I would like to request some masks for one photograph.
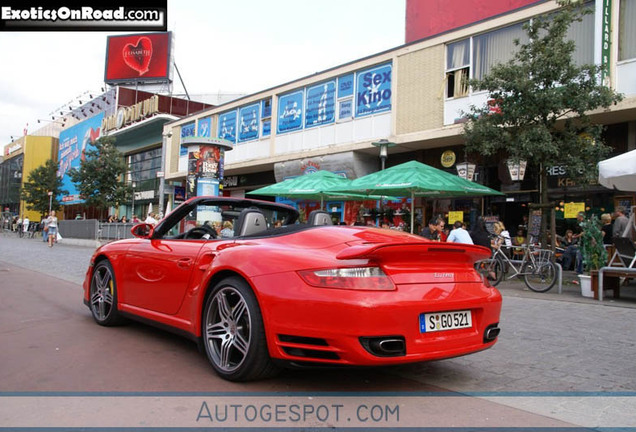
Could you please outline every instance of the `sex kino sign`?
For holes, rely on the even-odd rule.
[[[391,100],[392,64],[385,64],[374,68],[363,71],[357,72],[356,97],[356,116],[362,116],[385,111],[391,110]]]

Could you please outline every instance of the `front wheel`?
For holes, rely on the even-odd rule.
[[[216,285],[211,292],[206,301],[202,318],[202,332],[203,342],[208,359],[214,369],[222,378],[232,381],[247,381],[265,378],[274,375],[278,370],[269,356],[262,317],[257,300],[249,285],[243,280],[237,277],[229,277]]]
[[[556,281],[557,273],[556,265],[550,260],[538,260],[533,263],[529,262],[523,271],[524,273],[524,280],[528,288],[536,292],[547,292],[553,287]]]
[[[99,325],[106,326],[112,326],[120,324],[124,321],[117,308],[117,286],[112,266],[109,261],[103,260],[98,263],[93,271],[89,293],[90,309],[94,319]]]
[[[504,264],[501,259],[497,258],[479,261],[475,264],[476,268],[478,272],[484,276],[489,282],[492,287],[496,286],[503,280],[504,276]]]

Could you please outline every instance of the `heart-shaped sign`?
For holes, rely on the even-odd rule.
[[[151,59],[153,54],[152,43],[150,39],[146,37],[140,37],[138,40],[136,46],[129,43],[124,46],[122,53],[124,62],[131,68],[139,73],[139,77],[148,72]]]

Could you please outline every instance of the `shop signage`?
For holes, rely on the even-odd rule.
[[[392,64],[386,64],[370,69],[361,71],[357,73],[356,95],[356,115],[357,117],[381,112],[391,110],[392,92],[391,88],[392,82]]]
[[[21,144],[16,144],[6,147],[5,154],[5,155],[9,155],[21,149],[22,148]]]
[[[610,65],[610,61],[611,15],[611,0],[603,0],[603,4],[602,17],[603,21],[602,26],[602,49],[601,64],[603,68],[602,71],[602,84],[609,87]]]
[[[129,107],[120,107],[115,114],[105,118],[102,121],[102,131],[107,132],[111,130],[118,129],[151,116],[159,112],[159,95],[155,95],[150,98]]]
[[[456,161],[456,157],[455,153],[451,150],[448,150],[443,152],[441,156],[441,165],[445,168],[449,168],[454,165]]]
[[[134,193],[135,197],[135,200],[153,200],[155,197],[155,191],[153,190],[148,190],[146,191],[139,191]]]

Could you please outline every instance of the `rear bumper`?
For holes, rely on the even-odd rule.
[[[308,287],[301,283],[291,287],[288,279],[284,285],[273,281],[259,281],[286,291],[280,296],[270,291],[259,291],[261,305],[266,326],[269,350],[272,357],[280,360],[338,365],[364,365],[369,366],[411,363],[460,356],[490,348],[497,340],[488,341],[484,339],[487,328],[499,323],[501,304],[501,296],[497,290],[478,283],[416,284],[398,285],[396,291],[376,292],[337,290]],[[460,329],[420,334],[419,319],[421,313],[455,311],[471,310],[472,328]],[[398,355],[376,355],[363,346],[361,339],[374,337],[403,338],[406,353]]]

